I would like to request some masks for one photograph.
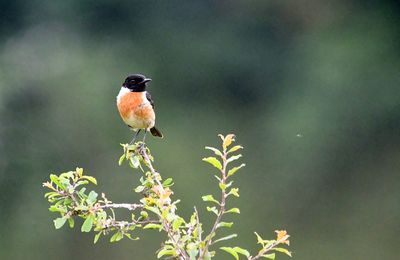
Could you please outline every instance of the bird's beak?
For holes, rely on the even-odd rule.
[[[143,82],[144,83],[150,82],[152,79],[150,78],[145,78]]]

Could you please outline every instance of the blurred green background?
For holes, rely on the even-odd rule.
[[[256,251],[255,230],[267,238],[273,238],[275,229],[287,229],[291,236],[291,249],[296,260],[323,259],[398,259],[398,232],[400,228],[400,5],[398,1],[315,0],[281,1],[139,1],[117,0],[25,1],[0,1],[0,259],[154,259],[164,235],[154,231],[140,233],[141,240],[134,242],[127,240],[111,244],[104,239],[93,246],[93,234],[81,234],[78,228],[55,231],[52,220],[58,215],[49,212],[41,183],[47,180],[49,173],[59,173],[80,166],[100,181],[96,191],[103,191],[115,202],[127,202],[138,199],[131,189],[137,184],[139,174],[131,174],[127,167],[117,167],[117,161],[122,151],[118,143],[130,141],[132,134],[120,119],[115,104],[115,98],[124,79],[130,73],[137,72],[153,78],[149,90],[156,102],[157,124],[166,137],[162,140],[149,137],[147,142],[156,158],[156,165],[164,177],[175,178],[175,198],[182,199],[178,212],[187,218],[195,205],[204,210],[200,195],[219,191],[210,167],[200,160],[210,152],[204,150],[205,145],[217,146],[217,133],[235,133],[239,143],[245,147],[243,160],[248,165],[236,178],[242,196],[233,203],[241,208],[241,215],[230,218],[236,223],[232,230],[240,236],[231,243]],[[215,259],[230,259],[221,250]],[[209,214],[202,209],[201,218],[207,222]]]

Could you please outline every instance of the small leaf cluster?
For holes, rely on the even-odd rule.
[[[153,165],[154,160],[149,148],[140,142],[133,144],[122,144],[124,152],[118,161],[120,166],[126,161],[135,172],[140,169],[139,184],[134,188],[135,192],[141,195],[141,199],[136,203],[114,203],[106,198],[103,192],[100,199],[95,191],[87,192],[87,185],[91,183],[97,185],[95,177],[84,175],[81,168],[58,175],[50,174],[50,180],[42,185],[51,190],[44,195],[51,204],[49,210],[57,213],[61,216],[54,220],[55,228],[60,228],[68,221],[70,227],[74,228],[75,218],[82,218],[81,232],[95,232],[94,243],[96,243],[101,236],[110,235],[110,242],[116,242],[126,237],[133,240],[138,239],[137,230],[141,229],[145,230],[151,229],[166,233],[167,238],[157,252],[157,258],[166,258],[198,260],[206,260],[215,257],[217,253],[212,249],[216,243],[223,243],[236,237],[235,233],[221,237],[217,235],[220,229],[228,229],[233,226],[234,222],[228,222],[224,219],[227,214],[239,214],[240,210],[236,207],[227,208],[226,202],[230,198],[239,197],[239,188],[233,186],[233,177],[246,164],[237,162],[243,156],[237,152],[244,148],[239,145],[234,145],[235,137],[232,133],[225,136],[219,135],[222,141],[221,150],[213,147],[205,147],[216,155],[202,159],[216,168],[217,172],[214,176],[217,180],[220,194],[217,198],[210,194],[202,196],[202,200],[208,204],[205,209],[215,215],[215,219],[209,231],[204,230],[196,206],[190,218],[186,220],[177,213],[178,200],[173,200],[173,178],[162,179],[161,174],[156,171]],[[275,252],[281,252],[291,256],[290,251],[278,245],[290,245],[286,231],[277,231],[277,238],[273,240],[264,240],[256,233],[258,243],[261,245],[261,249],[253,257],[248,250],[238,246],[220,246],[219,249],[230,254],[237,260],[241,255],[247,259],[267,258],[275,260]],[[118,220],[117,215],[117,210],[129,210],[131,219]]]

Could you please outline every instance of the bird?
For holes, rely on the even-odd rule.
[[[141,130],[144,130],[144,134],[142,143],[144,144],[147,132],[150,131],[153,136],[163,138],[163,134],[155,126],[155,119],[154,102],[149,92],[147,90],[146,92],[147,84],[152,80],[141,74],[132,74],[127,76],[116,98],[118,111],[124,123],[136,132],[136,133],[130,143],[133,144],[138,136]]]

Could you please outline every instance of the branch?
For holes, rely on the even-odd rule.
[[[203,259],[204,255],[208,250],[209,246],[213,244],[212,240],[215,234],[217,227],[226,211],[225,207],[227,194],[226,195],[225,189],[221,189],[221,196],[220,209],[210,232],[206,238],[206,243],[204,248],[201,252],[199,259]],[[226,176],[227,157],[227,153],[225,148],[221,157],[222,159],[222,168],[220,171],[222,176],[221,181],[222,185],[226,185],[227,175]]]
[[[159,215],[164,231],[166,231],[169,238],[179,253],[179,259],[185,260],[190,258],[183,246],[179,242],[181,236],[178,229],[176,232],[172,228],[171,223],[165,218]],[[144,145],[137,146],[137,151],[142,157],[146,165],[149,169],[157,183],[159,195],[161,196],[165,195],[166,191],[160,181],[161,177],[159,173],[154,169],[153,165],[147,150]],[[165,200],[166,204],[168,205],[164,205],[164,209],[165,208],[172,206],[170,200]]]
[[[110,203],[112,204],[107,204],[101,205],[99,204],[95,207],[98,208],[104,209],[107,208],[115,208],[115,209],[119,208],[123,208],[127,209],[131,211],[133,211],[140,208],[141,209],[145,207],[141,204],[137,204],[121,203]]]

